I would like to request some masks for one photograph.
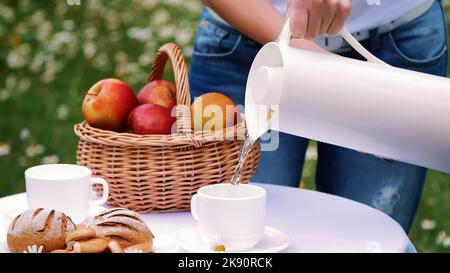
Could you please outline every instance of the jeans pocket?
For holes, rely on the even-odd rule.
[[[406,63],[414,65],[430,65],[434,64],[439,61],[446,55],[447,51],[447,44],[442,44],[438,45],[429,43],[424,39],[416,38],[415,41],[409,41],[408,46],[402,46],[402,43],[395,39],[391,32],[388,35],[388,41],[392,51]],[[423,53],[428,53],[427,55],[423,54],[415,54],[418,49]]]
[[[443,11],[440,5],[436,2],[425,14],[409,23],[408,23],[393,30],[387,34],[387,41],[389,46],[393,53],[399,57],[403,62],[408,64],[425,66],[434,64],[440,61],[447,54],[447,42],[446,23]]]
[[[242,37],[243,36],[236,31],[228,30],[222,27],[207,19],[203,18],[200,22],[197,32],[193,51],[193,55],[197,57],[223,57],[228,56],[234,53],[237,49]]]

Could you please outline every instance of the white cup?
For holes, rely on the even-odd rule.
[[[53,209],[66,213],[75,223],[81,223],[88,215],[90,205],[102,205],[106,203],[109,195],[109,187],[107,182],[103,178],[92,177],[91,170],[83,166],[67,164],[49,164],[32,167],[25,171],[26,188],[27,199],[29,208],[44,208]],[[96,184],[102,185],[103,193],[101,199],[93,200],[91,197],[93,191],[91,186]]]
[[[212,248],[218,245],[223,245],[227,251],[244,251],[253,248],[261,239],[264,232],[265,222],[265,214],[266,190],[258,186],[243,184],[238,185],[226,184],[216,184],[200,188],[197,193],[191,198],[191,215],[198,221],[200,234],[204,241]]]

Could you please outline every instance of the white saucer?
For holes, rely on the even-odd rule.
[[[177,240],[173,237],[169,235],[162,233],[154,233],[154,235],[153,248],[155,253],[176,253],[179,247]]]
[[[261,240],[255,247],[251,249],[246,251],[242,251],[242,253],[275,253],[280,252],[287,248],[290,244],[290,240],[288,236],[282,232],[274,228],[269,226],[265,226],[264,234]],[[179,243],[181,249],[190,252],[202,252],[200,253],[214,252],[202,239],[197,227],[190,227],[178,231],[175,236]]]

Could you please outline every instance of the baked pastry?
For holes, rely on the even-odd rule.
[[[65,241],[68,245],[71,241],[72,242],[83,240],[88,240],[96,237],[96,233],[94,229],[83,227],[79,227],[74,231],[68,234],[65,239]]]
[[[148,243],[151,247],[153,244],[153,240],[154,236],[139,214],[133,211],[121,208],[115,208],[103,212],[94,217],[89,225],[89,227],[95,230],[97,237],[104,238],[110,241],[114,240],[124,249],[128,247],[143,243]]]
[[[85,241],[75,242],[73,246],[73,252],[76,253],[101,253],[105,251],[108,247],[108,242],[106,239],[102,238],[94,238]]]
[[[43,246],[43,252],[51,252],[54,250],[65,248],[65,239],[67,235],[76,229],[76,227],[72,220],[68,216],[61,212],[54,210],[39,208],[35,209],[30,209],[17,216],[10,224],[7,235],[7,242],[8,246],[12,252],[22,252],[26,250],[28,246],[36,245],[37,246]]]

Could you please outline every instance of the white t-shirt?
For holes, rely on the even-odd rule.
[[[346,22],[345,28],[352,33],[360,31],[372,29],[388,23],[393,20],[397,19],[430,1],[431,0],[352,0],[352,13]],[[287,11],[287,0],[268,0],[281,14],[286,15]]]
[[[345,28],[352,33],[360,31],[369,30],[388,23],[405,15],[417,8],[434,0],[352,0],[352,15],[346,20]],[[287,10],[287,4],[288,0],[268,0],[272,5],[281,14],[286,16]],[[217,14],[211,11],[212,14],[220,19]]]

